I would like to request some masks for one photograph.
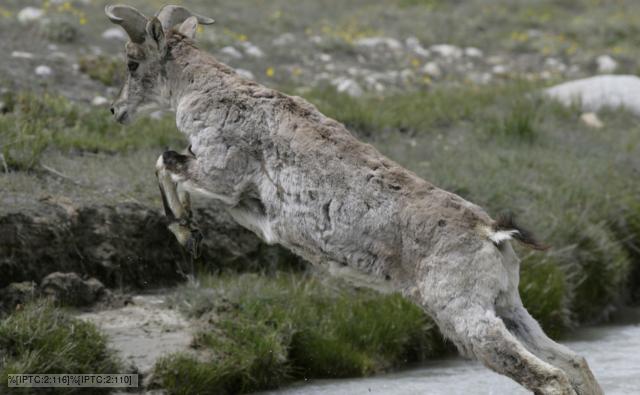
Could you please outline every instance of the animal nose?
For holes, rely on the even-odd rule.
[[[110,110],[111,114],[114,115],[115,115],[115,111],[114,107],[111,107]]]

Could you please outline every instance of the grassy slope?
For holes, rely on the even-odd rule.
[[[121,372],[121,365],[108,348],[106,338],[91,324],[72,318],[64,311],[45,301],[36,301],[25,306],[20,310],[0,321],[0,375],[3,379],[0,392],[4,394],[31,394],[34,390],[27,388],[7,388],[7,374],[54,374],[71,373],[84,374],[117,373]],[[89,388],[79,388],[71,389],[49,389],[46,393],[57,394],[89,394],[110,393],[109,389]]]

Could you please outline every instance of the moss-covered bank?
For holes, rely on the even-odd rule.
[[[203,394],[240,393],[273,388],[295,379],[330,377],[350,377],[367,375],[442,354],[446,348],[434,325],[422,310],[397,295],[380,295],[369,290],[355,289],[334,280],[325,282],[313,276],[281,273],[275,276],[265,276],[250,274],[200,278],[200,286],[184,286],[171,302],[200,323],[201,327],[194,340],[194,355],[184,354],[172,355],[160,361],[156,366],[155,374],[158,386],[176,394]]]

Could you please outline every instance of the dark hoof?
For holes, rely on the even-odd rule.
[[[172,150],[168,150],[170,151],[165,151],[162,155],[164,166],[170,171],[175,172],[181,169],[191,158],[188,156],[184,155]]]
[[[185,247],[190,254],[195,258],[200,258],[202,251],[202,242],[204,237],[200,230],[196,228],[197,229],[191,229],[191,233],[185,244]]]
[[[180,222],[172,222],[168,225],[168,229],[174,234],[177,240],[194,258],[198,258],[201,254],[202,250],[201,245],[202,247],[203,236],[199,229],[186,224],[184,220]]]

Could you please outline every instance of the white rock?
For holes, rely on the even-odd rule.
[[[15,58],[26,59],[33,59],[34,57],[34,55],[32,53],[20,51],[14,51],[11,53],[11,57]]]
[[[328,54],[324,53],[321,53],[319,56],[319,60],[326,63],[331,61],[332,60],[332,56]]]
[[[582,106],[582,110],[586,112],[596,112],[603,108],[611,108],[624,107],[640,117],[640,78],[630,75],[601,75],[593,77],[567,82],[545,90],[545,94],[555,99],[568,106],[578,104]]]
[[[232,46],[224,46],[220,51],[220,53],[228,56],[235,59],[239,59],[243,58],[243,57],[242,53]]]
[[[428,62],[423,66],[422,71],[429,76],[433,78],[438,78],[442,76],[442,72],[440,66],[435,62]]]
[[[256,58],[261,58],[265,56],[264,52],[257,46],[248,41],[242,43],[243,48],[245,53],[249,56]]]
[[[413,80],[415,76],[412,70],[408,69],[405,69],[400,72],[400,77],[403,83],[407,84]]]
[[[367,37],[355,41],[354,44],[358,47],[371,50],[380,47],[386,47],[391,50],[399,51],[403,48],[401,43],[397,39],[386,37]]]
[[[339,78],[331,82],[336,86],[336,90],[340,93],[345,93],[353,97],[358,97],[362,96],[364,92],[360,86],[355,80],[347,78]]]
[[[52,75],[53,74],[53,70],[48,66],[44,65],[38,65],[35,70],[35,74],[42,77],[47,77]]]
[[[460,58],[463,53],[462,49],[456,46],[447,44],[440,44],[429,47],[430,51],[434,52],[439,55],[445,58],[449,59],[453,59]]]
[[[473,47],[468,47],[464,49],[464,54],[468,57],[476,58],[480,58],[483,57],[484,53],[480,49]]]
[[[430,52],[422,46],[418,38],[414,37],[409,37],[405,40],[405,44],[408,50],[414,53],[419,56],[426,58],[430,56]]]
[[[31,7],[25,7],[17,14],[17,18],[19,22],[24,23],[30,23],[41,19],[44,15],[44,10],[39,8]]]
[[[604,126],[602,122],[597,115],[598,114],[591,112],[587,112],[589,113],[583,113],[580,118],[581,120],[586,126],[597,129],[601,128]]]
[[[313,35],[315,36],[312,36],[308,39],[314,44],[319,45],[323,44],[325,40],[324,39],[323,37],[318,35]]]
[[[153,111],[153,112],[149,114],[149,117],[154,120],[160,120],[164,117],[165,111],[161,110],[156,110],[158,111]]]
[[[491,74],[487,72],[481,73],[475,72],[473,72],[468,75],[469,80],[476,84],[480,85],[484,85],[489,84],[492,80],[492,76]]]
[[[373,90],[374,90],[379,93],[381,93],[385,91],[385,86],[380,82],[379,82],[376,74],[372,74],[367,76],[366,76],[364,80],[368,89]]]
[[[93,98],[92,102],[91,102],[93,106],[104,106],[108,104],[109,104],[109,100],[106,98],[102,96],[97,96]]]
[[[567,66],[562,62],[556,58],[550,57],[552,58],[547,58],[544,63],[545,67],[555,72],[562,73],[567,70]]]
[[[246,79],[253,80],[255,80],[255,76],[254,75],[251,71],[245,69],[237,68],[239,69],[235,69],[236,73],[242,77]]]
[[[292,44],[295,43],[296,39],[295,35],[291,33],[285,33],[275,38],[272,42],[273,45],[281,47],[282,46],[287,46]]]
[[[125,33],[123,29],[117,27],[113,27],[104,31],[101,35],[102,39],[121,41],[128,41],[128,37],[126,33]]]
[[[492,70],[493,74],[498,75],[503,75],[507,74],[508,70],[508,68],[504,65],[499,64],[494,66],[493,65]]]
[[[596,60],[598,72],[605,74],[612,73],[616,70],[618,66],[618,62],[609,55],[600,55]]]

